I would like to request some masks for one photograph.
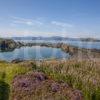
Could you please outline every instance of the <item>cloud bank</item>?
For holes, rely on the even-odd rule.
[[[21,36],[45,36],[43,37],[47,36],[45,37],[50,36],[58,36],[73,37],[93,37],[97,38],[100,37],[100,35],[96,36],[94,32],[93,33],[90,31],[91,32],[87,31],[82,31],[80,30],[79,32],[79,28],[75,25],[72,23],[65,22],[54,20],[49,21],[45,20],[41,20],[41,18],[37,18],[33,19],[35,18],[30,19],[17,17],[13,16],[11,16],[9,20],[9,23],[7,23],[9,27],[5,27],[4,29],[0,28],[0,37],[6,37]]]

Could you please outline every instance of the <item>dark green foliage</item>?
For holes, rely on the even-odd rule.
[[[8,85],[5,81],[6,74],[4,73],[2,73],[2,77],[0,81],[0,100],[9,100],[10,87],[9,84]]]

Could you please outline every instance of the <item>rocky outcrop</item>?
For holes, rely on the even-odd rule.
[[[14,40],[10,39],[0,39],[0,51],[13,51],[17,46],[17,44]]]
[[[15,59],[10,62],[12,63],[19,63],[25,61],[21,59]]]
[[[25,46],[25,44],[20,42],[15,42],[14,40],[10,39],[1,39],[0,37],[0,51],[2,52],[6,52],[15,50],[17,48],[21,48],[19,47]]]

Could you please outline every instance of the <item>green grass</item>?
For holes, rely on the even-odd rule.
[[[12,93],[9,91],[13,91],[11,89],[13,88],[11,87],[12,85],[11,86],[14,77],[17,75],[24,74],[29,71],[32,70],[30,67],[25,67],[21,65],[17,64],[13,64],[4,62],[5,61],[0,61],[0,100],[9,100],[9,99],[11,95],[10,93]]]
[[[28,66],[28,62],[27,62],[23,64],[17,64],[7,63],[3,61],[0,61],[0,90],[4,90],[6,91],[1,91],[2,98],[7,97],[3,94],[10,91],[11,91],[11,85],[13,78],[17,75],[24,74],[28,72],[33,70],[34,71],[44,72],[46,74],[50,77],[54,79],[56,81],[63,81],[67,83],[73,88],[81,90],[84,96],[84,100],[100,100],[100,63],[91,61],[82,61],[70,60],[63,62],[61,62],[54,60],[50,61],[46,61],[42,62],[41,61],[39,65],[38,62],[33,64],[30,66]],[[9,99],[4,99],[7,100]]]
[[[4,73],[5,75],[4,81],[10,85],[12,81],[15,76],[20,74],[24,74],[29,71],[32,70],[30,67],[25,67],[18,64],[14,64],[3,62],[1,62],[0,65],[0,80],[2,80],[2,77]]]
[[[99,63],[88,61],[83,61],[77,62],[79,61],[75,61],[71,60],[73,61],[62,62],[64,63],[56,62],[42,63],[41,65],[34,68],[33,66],[34,71],[37,70],[37,71],[41,71],[45,73],[53,78],[58,81],[62,81],[66,82],[71,86],[76,89],[78,89],[82,91],[84,96],[84,100],[100,100],[100,67]]]

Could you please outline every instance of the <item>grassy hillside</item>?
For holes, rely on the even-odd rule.
[[[40,100],[41,96],[43,97],[47,96],[52,98],[52,100],[78,100],[76,99],[75,99],[75,95],[79,95],[80,94],[79,92],[75,92],[75,94],[73,91],[79,90],[82,92],[84,99],[77,99],[80,100],[100,100],[100,64],[99,62],[87,61],[78,61],[74,60],[62,61],[51,60],[49,61],[36,62],[34,61],[26,61],[19,63],[15,64],[9,63],[3,62],[5,61],[0,61],[0,97],[4,99],[0,99],[1,100],[8,100],[7,98],[8,95],[13,100],[18,97],[22,98],[20,99],[15,99],[18,100],[27,100],[28,97],[29,99],[30,100]],[[66,87],[62,90],[63,85],[61,84],[64,83],[68,84],[68,87],[64,86]],[[51,90],[52,84],[54,83],[58,84],[58,85],[54,85],[54,90]],[[36,88],[33,93],[33,91],[32,92],[30,87],[31,86],[33,90],[34,87],[35,84],[36,86]],[[38,85],[33,82],[39,82],[39,85]],[[39,72],[40,73],[38,77],[38,74],[33,73]],[[32,99],[33,96],[37,97],[35,98],[37,99]],[[45,76],[45,74],[47,78],[46,79],[42,76]],[[71,95],[74,98],[72,99],[71,99]],[[29,80],[27,84],[27,82],[26,80]],[[57,86],[59,85],[60,89]],[[46,100],[48,99],[44,99],[42,100]],[[21,83],[26,82],[23,84]],[[29,84],[31,85],[27,85],[28,83]],[[63,98],[60,97],[64,96],[63,97]],[[56,93],[55,91],[56,88]],[[56,98],[58,99],[53,99]]]
[[[44,67],[39,67],[40,72],[41,70],[47,74],[51,76],[58,81],[63,81],[68,83],[71,87],[81,90],[84,96],[84,100],[100,100],[100,64],[99,62],[87,61],[82,61],[71,60],[63,62],[55,61],[48,61],[41,64],[41,66],[42,66]]]

